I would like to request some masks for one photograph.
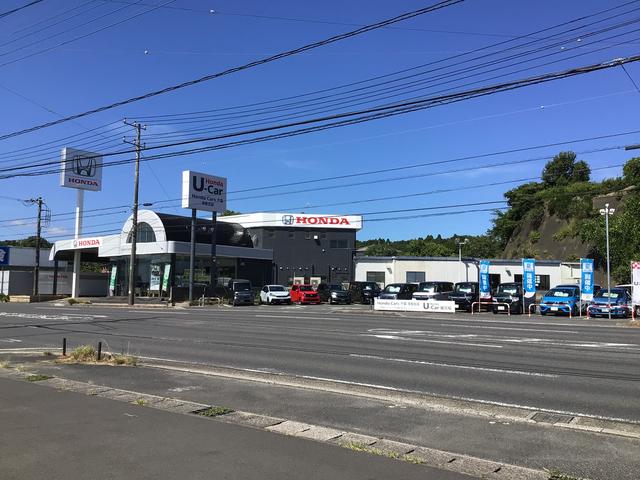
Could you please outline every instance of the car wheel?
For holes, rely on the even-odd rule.
[[[546,314],[546,312],[541,310],[540,312],[539,312],[541,316],[545,316]]]
[[[492,309],[492,313],[494,314],[498,314],[498,311],[496,309]]]

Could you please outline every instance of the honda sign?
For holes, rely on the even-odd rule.
[[[226,211],[227,179],[206,174],[190,171],[183,171],[182,194],[182,208],[200,210],[220,213]]]
[[[100,191],[102,188],[102,156],[96,153],[65,147],[62,151],[60,186],[78,189],[94,191]]]

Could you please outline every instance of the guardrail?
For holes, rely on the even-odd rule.
[[[531,308],[534,307],[534,309],[540,304],[533,303],[528,306],[528,316],[531,317],[532,313],[532,312]]]
[[[206,302],[209,302],[218,306],[222,306],[222,299],[218,297],[206,297],[204,294],[200,299],[200,306],[204,307]]]
[[[506,305],[507,307],[507,312],[509,316],[511,315],[510,310],[510,304],[501,302],[485,302],[479,301],[477,302],[473,302],[471,305],[471,313],[473,316],[474,312],[474,307],[477,303],[479,305],[478,309],[478,313],[480,313],[483,304],[486,305]]]

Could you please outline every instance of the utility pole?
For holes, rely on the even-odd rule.
[[[37,205],[38,209],[37,214],[36,235],[35,258],[33,285],[33,291],[32,289],[33,296],[39,296],[39,282],[40,260],[40,251],[42,228],[48,226],[51,218],[51,212],[44,202],[41,196],[37,198],[23,201],[24,204]]]
[[[604,209],[600,209],[599,212],[600,214],[605,216],[605,225],[606,247],[607,278],[608,305],[608,313],[609,321],[611,318],[611,293],[610,270],[610,260],[609,237],[609,216],[615,212],[615,208],[609,208],[609,203],[606,203]]]
[[[458,268],[458,282],[462,282],[462,245],[466,245],[468,243],[468,239],[464,237],[463,241],[457,240],[457,244],[459,249]]]
[[[134,146],[136,153],[134,180],[133,216],[132,220],[131,239],[131,249],[129,270],[128,293],[128,305],[134,305],[135,299],[136,269],[136,248],[137,244],[138,214],[139,175],[141,151],[144,147],[141,143],[141,131],[146,129],[146,127],[137,122],[130,123],[125,119],[123,124],[133,127],[136,132],[136,136],[133,142],[123,138],[123,141]]]

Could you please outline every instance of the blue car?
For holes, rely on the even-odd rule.
[[[540,304],[539,309],[541,315],[554,314],[563,314],[577,316],[580,312],[580,288],[576,285],[560,285],[545,293]]]
[[[627,318],[631,313],[631,297],[628,291],[624,288],[612,288],[610,292],[606,289],[601,290],[593,299],[588,308],[589,316],[594,317],[604,316],[608,317],[610,312],[612,317],[616,317]]]

